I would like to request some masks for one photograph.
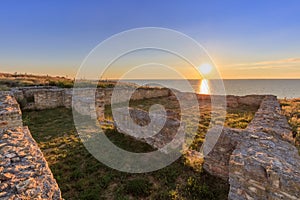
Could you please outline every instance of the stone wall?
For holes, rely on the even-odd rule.
[[[47,109],[51,109],[64,106],[64,102],[65,90],[63,89],[45,89],[43,90],[39,90],[34,93],[34,97],[35,109],[40,109],[38,110]]]
[[[131,100],[138,100],[154,98],[161,97],[165,97],[170,95],[170,90],[166,88],[138,88],[133,94],[131,97]],[[111,97],[114,90],[113,88],[108,88],[106,89],[102,89],[105,95],[104,96],[104,101],[105,105],[107,105],[111,104]],[[129,96],[129,94],[131,91],[131,89],[117,89],[116,93],[123,96]]]
[[[104,119],[105,103],[104,105],[104,91],[99,89],[95,90],[91,89],[77,89],[73,91],[66,95],[70,95],[65,101],[65,106],[67,107],[72,106],[72,102],[73,104],[73,108],[79,113],[83,115],[86,115],[94,119],[99,119],[97,120],[103,121]],[[91,98],[94,94],[96,98]],[[73,98],[72,94],[74,94]]]
[[[58,200],[62,199],[60,190],[40,149],[35,141],[32,137],[28,128],[23,126],[21,112],[16,100],[10,93],[0,93],[0,103],[1,101],[0,113],[5,113],[0,120],[9,122],[7,123],[2,123],[0,130],[0,199],[46,199],[44,200],[53,199]]]
[[[227,106],[230,107],[237,107],[241,105],[243,105],[259,107],[262,101],[265,97],[265,95],[254,95],[238,96],[228,95],[227,98]]]
[[[65,89],[54,87],[30,87],[16,88],[12,89],[13,94],[21,105],[23,110],[40,109],[49,109],[62,106],[69,108],[73,107],[72,106],[72,89]],[[154,98],[172,96],[174,99],[175,97],[170,90],[166,88],[157,88],[139,88],[131,95],[131,100],[140,100]],[[240,96],[226,95],[227,107],[237,107],[241,105],[256,106],[258,107],[265,95],[250,95],[239,97]],[[110,105],[111,101],[111,97],[114,89],[112,88],[98,88],[96,94],[99,93],[105,105]],[[116,94],[120,96],[126,96],[130,93],[132,88],[127,89],[126,87],[117,89]],[[211,96],[209,95],[197,94],[199,101],[204,102],[211,102]],[[189,99],[189,93],[182,93],[178,92],[176,95],[184,96],[185,98]],[[85,88],[87,92],[91,91],[93,89]],[[214,95],[214,99],[218,99],[218,95]],[[219,96],[223,101],[224,97]]]
[[[220,95],[216,95],[196,94],[196,95],[198,99],[199,103],[207,103],[212,101],[213,99],[216,104],[218,101],[222,102],[226,99],[227,107],[236,108],[243,105],[250,106],[259,107],[261,103],[265,96],[266,95],[251,95],[241,96],[227,95],[225,99],[224,96]],[[190,96],[194,95],[193,93],[181,92],[175,92],[176,94],[176,96],[180,96],[180,98],[187,99],[187,100],[192,98]],[[176,98],[174,93],[170,92],[171,99],[172,98]]]
[[[153,111],[150,116],[146,111],[140,109],[136,109],[130,108],[129,111],[129,115],[127,115],[127,109],[120,109],[114,110],[118,118],[118,123],[116,122],[116,126],[118,131],[125,134],[133,137],[138,140],[142,141],[150,145],[155,148],[160,149],[164,151],[162,148],[172,141],[179,130],[180,122],[177,118],[178,118],[177,114],[171,111],[167,111],[165,114],[160,111]]]
[[[22,122],[21,111],[19,105],[16,100],[16,99],[11,96],[9,92],[4,92],[0,93],[0,129],[3,128],[14,127],[18,126],[22,126]]]
[[[280,106],[275,96],[265,96],[258,111],[256,113],[254,118],[245,130],[238,130],[226,128],[222,131],[221,135],[212,151],[205,157],[205,161],[203,166],[205,170],[214,175],[220,177],[229,181],[230,185],[230,190],[228,198],[233,200],[256,199],[300,199],[300,157],[296,148],[293,144],[294,140],[289,126],[285,117],[281,113]]]
[[[229,161],[233,151],[234,151],[237,145],[237,144],[241,142],[243,138],[241,134],[241,130],[237,129],[233,129],[225,127],[223,127],[223,130],[217,142],[213,148],[210,152],[205,158],[205,161],[203,165],[203,168],[211,174],[215,176],[217,176],[225,180],[228,180],[229,174]],[[206,140],[208,140],[208,137],[214,138],[216,134],[220,127],[215,126],[208,132],[206,136]],[[204,146],[204,151],[206,151],[206,146]]]
[[[257,132],[254,136],[249,138],[247,142],[243,142],[239,144],[232,154],[229,163],[229,180],[230,186],[229,199],[232,200],[255,199],[269,199],[273,200],[277,199],[294,200],[300,199],[300,160],[298,152],[296,148],[288,142],[281,140],[277,137],[271,135],[267,132]]]
[[[17,88],[11,89],[14,95],[20,104],[24,104],[21,109],[27,110],[36,109],[40,110],[45,109],[51,109],[57,107],[62,107],[72,108],[72,89],[65,89],[54,87],[26,87],[22,88]],[[163,88],[138,88],[131,97],[132,100],[138,100],[169,96],[169,89]],[[96,100],[101,97],[101,102],[108,106],[111,102],[111,97],[113,92],[113,88],[96,88]],[[121,88],[123,89],[117,89],[116,94],[122,95],[120,96],[129,95],[132,89]],[[94,89],[88,88],[80,88],[82,98],[85,99],[85,93],[90,95],[90,92],[94,92]],[[123,103],[121,102],[115,102],[118,103]]]

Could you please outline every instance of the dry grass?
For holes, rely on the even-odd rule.
[[[287,117],[289,123],[292,128],[293,134],[295,138],[295,144],[299,151],[299,155],[300,153],[300,98],[296,98],[298,99],[284,99],[280,100],[280,102],[282,109],[283,114]]]

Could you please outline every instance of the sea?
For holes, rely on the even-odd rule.
[[[225,89],[225,94],[230,95],[236,95],[241,96],[255,94],[269,94],[274,95],[281,99],[286,98],[290,99],[291,98],[300,98],[300,79],[227,79],[222,81]],[[158,86],[157,81],[161,85],[172,85],[177,87],[185,84],[187,80],[142,80],[125,80],[128,82],[134,83],[139,85]],[[201,93],[201,86],[202,80],[188,80],[188,82],[195,92]],[[209,85],[213,85],[215,80],[211,81],[206,79],[206,87],[212,87]],[[211,94],[218,94],[216,92]],[[184,89],[181,90],[184,91]]]

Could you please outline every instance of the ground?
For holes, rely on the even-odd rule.
[[[194,170],[189,164],[183,156],[171,165],[163,169],[154,172],[142,174],[131,174],[117,171],[107,167],[92,157],[84,147],[77,135],[73,122],[71,110],[64,108],[58,108],[53,110],[33,111],[23,112],[24,123],[29,126],[32,134],[42,151],[62,191],[63,198],[69,199],[160,199],[227,199],[229,187],[227,182],[212,176],[202,170]],[[154,150],[150,146],[119,133],[113,127],[108,125],[105,132],[112,142],[124,149],[136,152],[146,152]],[[236,128],[245,128],[252,119],[257,108],[244,106],[234,109],[228,109],[228,111],[225,125]],[[191,148],[196,149],[203,140],[210,118],[210,110],[202,108],[202,112],[198,135],[194,144]],[[167,99],[153,99],[145,101],[139,101],[131,102],[131,106],[147,110],[154,103],[159,103],[165,105],[170,108],[176,104],[170,104]],[[107,105],[106,110],[106,116],[107,120],[111,120],[110,109]]]

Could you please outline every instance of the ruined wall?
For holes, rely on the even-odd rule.
[[[8,124],[3,124],[0,128],[0,199],[46,199],[44,200],[53,199],[58,200],[62,199],[60,190],[44,158],[42,153],[34,139],[32,137],[27,127],[23,127],[21,119],[21,112],[17,103],[13,96],[8,93],[0,93],[0,103],[1,101],[0,113],[4,112],[7,113],[1,117],[2,121],[8,121]],[[15,116],[12,120],[11,116]]]
[[[238,96],[228,95],[227,98],[227,105],[228,107],[232,107],[234,108],[240,106],[238,105],[243,105],[259,107],[262,101],[265,97],[265,95],[254,95]]]
[[[237,129],[233,129],[225,127],[224,126],[221,134],[217,142],[213,148],[210,152],[205,158],[205,161],[203,165],[203,168],[211,174],[215,176],[217,176],[225,180],[228,180],[229,174],[229,161],[233,151],[234,151],[238,143],[240,143],[242,140],[241,130]],[[210,135],[212,139],[216,137],[215,134],[219,129],[220,127],[215,126],[208,132],[206,136],[206,141]],[[206,151],[206,146],[204,146],[204,151]],[[206,142],[205,145],[207,144]]]
[[[229,199],[232,200],[255,199],[270,199],[274,200],[276,199],[295,200],[300,199],[300,158],[297,150],[294,146],[287,142],[279,139],[275,136],[273,136],[267,132],[257,132],[255,136],[251,137],[245,142],[240,143],[232,153],[229,164],[229,180],[230,186]]]
[[[281,113],[280,106],[275,96],[266,96],[261,103],[259,110],[256,113],[254,118],[245,130],[239,130],[225,128],[212,151],[205,157],[204,169],[213,174],[229,181],[230,185],[230,190],[228,198],[232,200],[257,199],[300,199],[300,157],[296,148],[293,144],[294,140],[289,126],[285,117]]]
[[[63,89],[48,89],[50,90],[45,89],[43,90],[39,90],[34,93],[34,98],[35,108],[38,109],[51,109],[64,106],[64,100],[65,90]]]
[[[131,97],[131,100],[138,100],[154,98],[160,97],[164,97],[169,96],[170,92],[170,90],[166,88],[138,88],[133,94]],[[111,97],[114,90],[113,88],[109,88],[105,89],[100,89],[104,91],[104,101],[105,105],[107,105],[111,104]],[[129,96],[129,94],[131,90],[121,89],[117,89],[116,93],[123,96]]]
[[[58,107],[62,107],[72,108],[72,89],[63,89],[55,87],[25,87],[23,88],[15,88],[11,90],[18,101],[22,105],[22,109],[27,110],[36,109],[40,110],[45,109],[50,109]],[[138,88],[131,97],[132,100],[139,100],[152,98],[169,96],[169,89],[163,88]],[[98,98],[101,98],[101,102],[108,106],[111,102],[111,97],[113,92],[113,88],[96,88],[96,99],[98,102]],[[122,88],[124,89],[117,89],[116,94],[120,96],[129,95],[131,89]],[[91,91],[94,92],[94,89],[88,88],[82,88],[81,95],[84,102],[85,94],[90,94]]]
[[[15,99],[15,98],[12,97],[9,92],[3,92],[1,93],[0,94],[0,129],[3,128],[11,127],[22,126],[22,122],[21,111],[19,105]]]
[[[180,122],[177,118],[176,112],[168,111],[165,113],[155,111],[151,113],[151,116],[149,116],[149,113],[143,110],[139,109],[129,108],[129,115],[127,115],[127,109],[116,109],[115,112],[118,117],[118,121],[116,125],[118,131],[125,134],[130,135],[136,139],[144,142],[150,145],[155,148],[160,149],[164,147],[173,140],[178,131],[180,126]],[[179,144],[182,141],[178,141]],[[164,117],[166,113],[166,118]]]
[[[236,108],[243,105],[250,106],[259,107],[261,103],[265,96],[266,95],[251,95],[241,96],[227,95],[224,99],[224,96],[220,95],[212,95],[200,94],[196,94],[196,95],[198,99],[199,103],[206,102],[204,103],[210,102],[214,99],[215,103],[219,101],[222,102],[226,100],[227,106],[227,107]],[[180,92],[175,92],[176,94],[176,96],[180,96],[180,98],[187,99],[187,100],[192,98],[189,96],[195,95],[194,93]],[[170,94],[172,98],[176,98],[174,93],[172,93]]]
[[[68,96],[67,101],[65,101],[65,106],[68,107],[69,103],[73,104],[73,108],[79,113],[90,117],[94,119],[97,119],[101,121],[104,120],[104,113],[105,109],[104,98],[104,91],[100,89],[96,89],[96,93],[94,89],[77,89],[69,93],[72,95],[74,92],[74,96]],[[95,98],[91,98],[91,96],[94,96],[95,94]]]

